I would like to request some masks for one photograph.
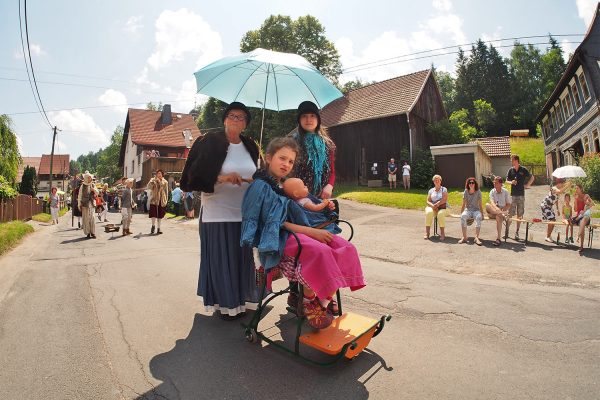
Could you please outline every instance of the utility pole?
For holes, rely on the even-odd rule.
[[[51,192],[53,180],[53,161],[55,142],[57,133],[57,129],[56,125],[53,129],[53,135],[52,148],[50,158],[50,175],[49,183],[50,181],[49,194],[51,193]]]

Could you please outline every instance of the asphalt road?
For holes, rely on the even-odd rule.
[[[422,240],[424,216],[420,213],[342,202],[342,216],[352,222],[368,285],[358,292],[343,291],[344,309],[374,317],[390,313],[393,318],[357,359],[328,368],[313,367],[269,346],[246,343],[239,322],[226,322],[205,313],[196,293],[199,257],[197,222],[165,222],[162,236],[149,236],[149,220],[141,215],[134,216],[131,237],[100,233],[98,240],[83,240],[81,231],[70,227],[70,217],[63,217],[59,226],[42,226],[16,249],[0,259],[0,399],[321,399],[491,399],[598,399],[600,387],[600,250],[592,250],[581,256],[571,249],[540,243],[543,237],[534,231],[534,243],[528,245],[510,240],[498,249],[490,245],[495,233],[492,221],[483,222],[484,246],[458,245],[459,220],[449,220],[446,243]],[[277,299],[264,324],[267,331],[289,343],[293,335],[284,323],[281,336],[275,324],[287,318],[282,299]],[[117,214],[108,214],[112,222],[118,222]]]

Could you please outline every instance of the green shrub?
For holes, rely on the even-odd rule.
[[[577,183],[581,183],[585,192],[595,199],[600,201],[600,153],[589,153],[580,158],[580,165],[586,173],[587,177],[585,178],[580,178],[576,180]]]
[[[431,179],[434,174],[434,163],[430,150],[415,149],[413,155],[413,159],[411,167],[411,187],[426,189],[431,187],[432,185]]]
[[[0,199],[10,198],[14,198],[18,193],[9,182],[8,183],[4,176],[0,175]]]

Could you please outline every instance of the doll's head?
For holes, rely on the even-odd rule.
[[[283,190],[288,197],[292,199],[296,200],[307,197],[309,192],[308,189],[302,180],[298,178],[289,178],[284,181],[282,186]]]

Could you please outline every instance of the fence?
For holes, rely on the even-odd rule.
[[[34,215],[43,212],[43,200],[37,199],[28,195],[18,194],[15,198],[9,199],[4,199],[0,200],[0,222],[6,222],[14,220],[29,220]]]
[[[533,185],[546,185],[550,184],[550,180],[548,176],[547,168],[545,164],[534,164],[532,165],[523,165],[531,174],[535,176],[535,181],[534,179]]]

